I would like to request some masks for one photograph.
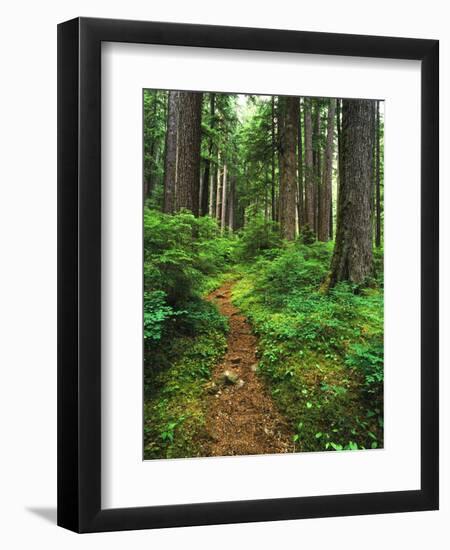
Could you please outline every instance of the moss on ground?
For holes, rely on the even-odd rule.
[[[170,350],[153,354],[145,370],[144,433],[144,459],[179,458],[200,456],[201,445],[205,435],[205,384],[210,378],[212,368],[225,353],[226,345],[225,335],[216,330],[194,337],[178,337],[172,344]],[[164,355],[164,364],[170,364],[164,368],[158,368],[158,358]]]

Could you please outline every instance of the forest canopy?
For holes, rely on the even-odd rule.
[[[384,122],[382,101],[369,100],[145,90],[143,98],[143,140],[144,216],[145,458],[158,458],[330,450],[374,449],[383,447],[383,284]]]

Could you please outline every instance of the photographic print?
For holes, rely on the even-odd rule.
[[[144,294],[143,301],[144,365],[144,460],[287,453],[373,450],[383,448],[383,304],[384,104],[381,100],[239,94],[145,89],[143,93]]]

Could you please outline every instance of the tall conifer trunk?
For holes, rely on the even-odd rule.
[[[211,134],[208,139],[209,142],[208,147],[208,156],[205,161],[204,172],[202,180],[203,186],[202,184],[200,195],[200,214],[203,216],[209,213],[210,194],[209,189],[211,179],[210,175],[212,170],[211,170],[213,150],[213,138]],[[215,93],[210,94],[210,124],[211,132],[214,128],[215,120]]]
[[[327,136],[325,152],[323,163],[322,179],[321,183],[320,194],[318,229],[318,240],[323,241],[328,241],[330,232],[330,218],[332,194],[332,170],[333,156],[335,105],[335,99],[329,101],[327,121]]]
[[[167,213],[173,213],[175,209],[176,177],[177,167],[177,145],[178,123],[178,92],[170,91],[168,99],[168,105],[167,124],[165,150],[165,157],[164,178],[163,182],[164,188],[163,211]]]
[[[227,199],[227,165],[225,161],[223,171],[222,193],[221,216],[221,231],[223,234],[226,224]]]
[[[336,241],[332,260],[328,286],[334,286],[338,281],[346,280],[358,284],[363,283],[372,272],[372,237],[371,208],[373,188],[372,167],[374,105],[372,100],[343,100],[342,107],[342,166],[339,196]]]
[[[202,93],[196,92],[179,92],[179,99],[178,103],[179,109],[178,163],[177,172],[177,196],[176,205],[177,209],[185,208],[189,210],[197,217],[199,212],[200,157]]]
[[[304,121],[305,143],[305,180],[304,189],[305,225],[309,230],[314,232],[314,182],[313,159],[312,134],[311,98],[304,98]]]
[[[380,151],[380,103],[381,102],[377,101],[376,114],[376,179],[375,183],[376,189],[376,222],[375,241],[376,247],[381,247],[381,180]]]
[[[276,185],[275,176],[275,154],[276,150],[275,131],[275,100],[273,95],[271,101],[271,141],[272,145],[271,150],[271,203],[272,217],[272,221],[276,221],[276,206],[275,189]]]
[[[305,222],[304,201],[304,192],[303,159],[302,120],[301,109],[301,101],[299,97],[299,106],[298,129],[298,197],[297,201],[298,215],[298,219],[299,233]]]
[[[298,98],[291,96],[279,98],[279,102],[281,106],[280,119],[282,119],[280,141],[280,209],[279,216],[281,233],[282,237],[288,240],[294,240],[296,233],[296,223],[297,167],[296,157],[298,126],[299,109]]]

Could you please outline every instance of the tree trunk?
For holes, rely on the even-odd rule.
[[[305,97],[304,102],[304,125],[305,147],[305,182],[304,186],[305,196],[305,220],[304,218],[305,225],[310,231],[314,232],[314,197],[313,193],[314,189],[313,154],[312,141],[312,127],[311,104],[311,100]]]
[[[210,181],[211,165],[211,160],[213,153],[213,138],[211,134],[209,137],[208,157],[205,161],[205,166],[204,171],[202,191],[200,197],[200,214],[203,216],[209,213],[209,199],[210,195],[209,190]],[[214,128],[215,116],[215,94],[211,92],[210,97],[210,126],[211,132]]]
[[[331,195],[330,205],[329,222],[329,240],[332,240],[333,238],[333,210],[332,193]]]
[[[315,105],[315,120],[313,128],[313,154],[314,188],[314,231],[316,235],[318,234],[319,220],[319,212],[320,196],[321,188],[320,190],[321,176],[321,129],[320,106],[320,101],[317,97],[314,101]]]
[[[176,177],[177,161],[177,144],[178,122],[178,92],[169,91],[168,104],[167,124],[165,150],[164,188],[163,211],[166,213],[173,213],[175,209]]]
[[[209,207],[208,212],[210,217],[214,217],[215,207],[215,181],[216,181],[214,169],[210,169],[210,173],[209,194]]]
[[[376,222],[375,243],[377,248],[381,246],[381,197],[380,164],[380,106],[379,101],[377,101],[376,114],[376,179],[375,183],[376,187]]]
[[[298,198],[297,202],[298,214],[298,219],[299,233],[304,224],[304,194],[303,171],[303,154],[302,131],[302,122],[300,97],[299,99],[299,106],[298,129]]]
[[[221,215],[221,181],[220,160],[220,152],[219,150],[218,157],[217,171],[216,192],[215,217],[219,222]]]
[[[372,272],[372,238],[371,215],[371,201],[373,190],[372,168],[373,126],[373,115],[374,103],[370,100],[343,100],[342,109],[342,178],[340,185],[336,241],[332,260],[328,286],[332,287],[339,281],[346,280],[358,284],[363,283]]]
[[[149,153],[150,153],[151,164],[147,183],[147,190],[146,197],[150,197],[155,186],[155,167],[157,163],[155,159],[155,155],[156,139],[154,134],[151,141],[150,149]],[[158,96],[157,90],[154,94],[153,100],[152,117],[155,124],[156,123]]]
[[[331,98],[328,106],[327,127],[327,136],[323,167],[322,179],[319,197],[320,197],[319,210],[318,240],[323,241],[328,241],[330,232],[330,217],[332,194],[332,175],[333,153],[335,106],[335,100]]]
[[[275,188],[276,184],[275,179],[275,152],[276,148],[275,135],[275,103],[274,96],[272,96],[271,101],[271,139],[272,143],[271,154],[271,201],[272,217],[272,221],[276,221],[276,213],[275,192]]]
[[[223,233],[226,225],[226,218],[227,196],[227,165],[225,161],[223,170],[222,193],[221,216],[221,233]]]
[[[336,111],[337,140],[338,149],[337,154],[338,162],[337,181],[338,179],[336,202],[336,212],[338,211],[340,182],[342,181],[342,143],[341,139],[342,127],[341,117],[342,107],[342,100],[337,98]]]
[[[189,210],[197,217],[199,213],[199,198],[200,164],[201,122],[202,93],[196,92],[179,92],[179,126],[178,149],[177,197],[176,204],[177,209],[185,208]]]
[[[281,161],[282,151],[282,142],[284,130],[285,117],[283,113],[284,105],[284,97],[278,95],[276,107],[276,138],[277,154],[276,156],[278,164],[278,188],[275,193],[275,221],[281,223],[281,210],[282,206],[281,201],[281,186],[282,170],[281,166],[282,160]]]
[[[234,210],[236,183],[236,177],[234,174],[230,179],[229,199],[228,220],[228,227],[231,233],[234,229]]]
[[[296,157],[299,109],[298,98],[291,96],[286,96],[278,100],[282,107],[281,109],[280,118],[282,120],[280,140],[280,211],[279,213],[281,236],[288,240],[294,240],[296,233],[296,222],[297,166]]]

